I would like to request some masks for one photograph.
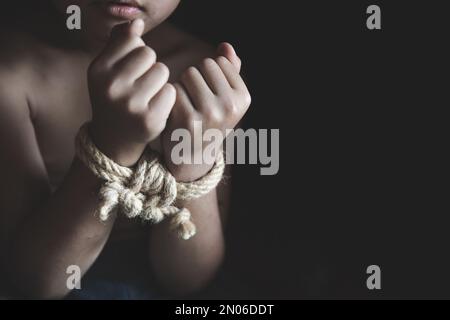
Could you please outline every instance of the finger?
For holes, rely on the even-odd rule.
[[[114,69],[114,73],[124,81],[129,84],[133,83],[138,79],[142,77],[156,62],[157,57],[154,50],[147,46],[143,46],[135,49],[123,59],[117,63]]]
[[[232,88],[236,90],[243,90],[247,88],[242,78],[239,74],[236,69],[233,65],[229,60],[222,56],[217,58],[216,57],[216,62],[220,67]]]
[[[181,77],[181,82],[186,90],[195,108],[201,108],[206,104],[208,104],[208,99],[213,97],[214,95],[198,69],[194,67],[190,67],[185,71]]]
[[[110,38],[106,46],[102,52],[101,57],[106,60],[109,66],[111,66],[123,58],[129,53],[133,50],[137,48],[145,45],[145,44],[141,37],[143,33],[144,29],[144,23],[142,19],[137,19],[130,23],[121,24],[113,28]]]
[[[231,87],[221,68],[213,59],[207,58],[200,64],[199,69],[204,79],[213,93],[217,95],[222,94],[226,94],[230,92]]]
[[[177,92],[174,86],[168,83],[166,83],[162,88],[151,100],[148,105],[150,112],[150,116],[162,121],[166,122],[176,101]]]
[[[176,90],[176,102],[172,112],[175,116],[180,115],[183,119],[188,114],[194,111],[195,109],[193,103],[190,98],[189,95],[183,85],[179,83],[175,83],[174,86]]]
[[[236,53],[235,49],[234,48],[231,44],[225,42],[220,44],[218,48],[217,53],[219,56],[223,56],[229,60],[236,69],[238,73],[240,73],[242,64],[241,60]]]
[[[136,95],[141,99],[145,100],[148,103],[163,87],[169,79],[170,73],[168,68],[163,64],[158,62],[140,78],[135,82],[134,87],[136,91]]]

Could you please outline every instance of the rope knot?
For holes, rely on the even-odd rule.
[[[123,212],[127,217],[132,218],[138,217],[142,211],[143,207],[143,202],[141,197],[133,191],[129,189],[124,189],[119,195],[119,202],[120,206],[123,211]]]
[[[88,122],[81,127],[76,139],[76,154],[95,175],[104,181],[99,193],[100,202],[97,213],[102,221],[106,221],[110,215],[119,209],[129,218],[140,217],[144,220],[159,224],[165,217],[172,217],[170,225],[182,239],[187,240],[196,234],[196,228],[191,219],[191,214],[187,208],[180,209],[173,205],[178,200],[186,201],[204,196],[216,187],[222,178],[225,166],[223,155],[219,154],[215,165],[207,175],[196,181],[188,183],[179,183],[164,166],[157,153],[148,148],[143,155],[134,169],[123,167],[117,164],[97,149],[91,140],[88,131]]]

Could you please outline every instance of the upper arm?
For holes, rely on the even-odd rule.
[[[49,195],[50,189],[46,169],[37,142],[24,88],[25,77],[13,73],[9,70],[5,72],[0,65],[0,174],[2,178],[0,184],[0,255],[3,257],[8,247],[8,242],[15,229],[27,213],[34,209],[39,203]]]

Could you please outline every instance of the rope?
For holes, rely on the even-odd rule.
[[[96,212],[101,220],[105,221],[119,210],[129,218],[139,217],[146,221],[156,224],[162,221],[166,217],[170,217],[171,229],[177,232],[180,238],[187,240],[196,234],[196,228],[191,218],[191,214],[187,208],[178,208],[173,204],[178,200],[188,201],[199,198],[207,194],[217,186],[222,178],[225,166],[223,154],[219,153],[215,164],[208,174],[196,181],[187,183],[177,182],[170,172],[163,166],[159,156],[155,151],[147,148],[134,169],[121,166],[110,159],[97,148],[90,137],[88,129],[89,122],[80,128],[75,141],[76,153],[78,157],[97,177],[104,181],[99,192],[100,202]]]

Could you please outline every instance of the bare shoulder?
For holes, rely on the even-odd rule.
[[[10,75],[20,74],[37,62],[36,59],[36,55],[41,49],[38,41],[31,36],[21,32],[7,31],[0,31],[0,42],[2,45],[2,49],[0,52],[0,71],[4,73],[10,72]]]
[[[169,23],[166,23],[161,26],[154,37],[157,40],[164,39],[164,45],[160,50],[156,49],[160,59],[170,67],[172,75],[172,78],[177,79],[187,67],[198,65],[203,59],[214,56],[215,50],[214,46],[189,33],[184,31]],[[149,39],[148,43],[151,47],[152,39]]]
[[[48,76],[48,67],[56,61],[58,56],[55,49],[53,49],[44,42],[30,34],[23,32],[5,30],[0,32],[0,42],[2,45],[2,50],[0,50],[0,112],[4,113],[9,106],[15,110],[20,106],[28,107],[27,99],[38,91],[39,86]]]
[[[18,94],[25,91],[39,67],[43,65],[42,56],[42,47],[37,40],[23,33],[17,32],[2,31],[0,34],[0,42],[2,45],[2,50],[0,50],[0,99],[4,99],[5,95]]]
[[[25,93],[29,75],[26,71],[26,65],[32,65],[31,62],[25,62],[30,55],[26,53],[25,37],[22,37],[18,34],[13,34],[0,32],[0,42],[2,45],[2,50],[0,50],[0,117],[8,122],[12,115],[26,114],[26,95]]]

